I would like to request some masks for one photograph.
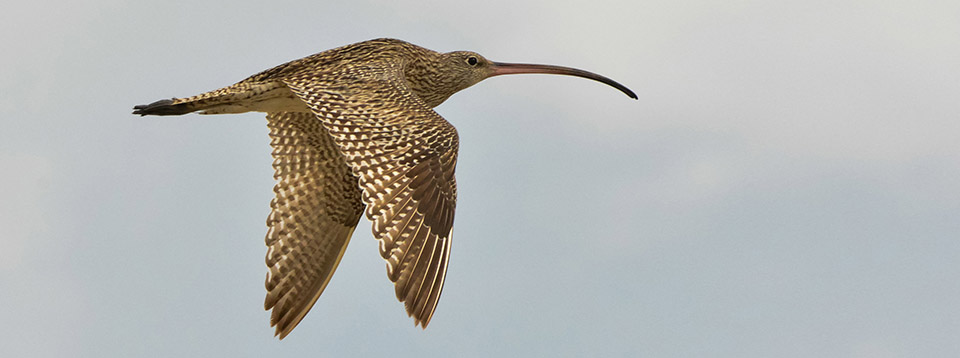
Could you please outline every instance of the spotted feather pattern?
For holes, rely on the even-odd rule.
[[[276,184],[274,188],[276,196],[270,204],[272,210],[267,220],[268,232],[265,239],[267,247],[266,264],[269,269],[265,283],[268,293],[265,299],[265,309],[272,309],[271,325],[276,326],[276,334],[282,339],[301,321],[323,291],[338,265],[364,207],[357,181],[330,136],[312,113],[278,112],[267,115],[270,133]]]
[[[380,254],[387,262],[388,277],[394,282],[398,299],[404,302],[407,312],[419,325],[426,327],[432,317],[441,293],[449,258],[456,197],[456,182],[454,176],[458,146],[458,136],[454,127],[435,112],[409,89],[402,72],[403,63],[395,60],[336,69],[337,73],[325,73],[316,69],[286,76],[284,82],[316,115],[326,128],[359,181],[367,207],[366,216],[373,221],[373,233],[380,242]]]
[[[272,310],[271,323],[281,340],[295,328],[320,296],[337,266],[362,213],[373,222],[373,233],[380,243],[380,255],[386,260],[388,277],[395,284],[396,294],[416,323],[425,328],[431,320],[441,293],[449,259],[456,198],[455,170],[459,138],[454,127],[431,109],[454,93],[481,79],[461,70],[463,63],[456,53],[451,57],[397,39],[375,39],[326,51],[265,70],[235,84],[192,97],[166,99],[134,107],[134,114],[145,115],[217,114],[253,111],[267,112],[277,182],[267,225],[266,243],[268,247],[265,309]]]

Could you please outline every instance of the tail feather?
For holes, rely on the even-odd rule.
[[[134,107],[133,114],[138,114],[142,116],[151,115],[158,115],[162,116],[167,115],[180,115],[192,112],[198,109],[189,102],[175,103],[175,98],[171,99],[167,99],[159,100],[149,104],[143,105],[138,105]]]
[[[284,83],[278,81],[264,82],[248,82],[244,81],[231,86],[185,98],[174,98],[161,100],[148,104],[135,106],[132,114],[147,115],[180,115],[198,111],[202,114],[242,113],[252,111],[266,112],[283,111],[306,112],[311,111],[289,89]]]

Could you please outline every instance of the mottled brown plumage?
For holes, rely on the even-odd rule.
[[[282,340],[305,316],[325,288],[335,270],[363,211],[373,223],[373,233],[380,243],[380,253],[387,263],[388,278],[395,283],[397,297],[418,325],[426,327],[434,312],[442,289],[449,257],[457,191],[454,174],[459,138],[453,126],[432,110],[453,94],[491,76],[519,73],[547,73],[579,76],[604,82],[635,98],[629,89],[607,78],[586,71],[556,66],[495,63],[468,51],[439,53],[395,39],[376,39],[333,49],[269,69],[228,87],[187,98],[176,98],[134,107],[136,115],[178,115],[198,111],[203,114],[266,112],[273,151],[276,186],[267,225],[266,243],[268,247],[265,309],[272,309],[271,323]]]

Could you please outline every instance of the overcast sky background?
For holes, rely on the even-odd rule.
[[[958,1],[590,1],[375,2],[365,1],[137,1],[22,1],[6,5],[0,15],[0,301],[0,355],[7,357],[346,357],[350,356],[949,357],[960,356],[960,13]],[[457,175],[460,195],[451,261],[442,299],[428,330],[418,329],[396,300],[366,220],[361,222],[336,274],[312,311],[288,338],[277,342],[262,309],[266,221],[273,184],[269,143],[263,114],[135,118],[130,107],[163,98],[188,96],[230,84],[269,67],[327,49],[376,37],[397,37],[437,51],[474,50],[495,61],[560,64],[603,73],[636,91],[638,102],[600,83],[569,77],[533,75],[492,78],[454,96],[436,110],[459,129],[461,144]]]

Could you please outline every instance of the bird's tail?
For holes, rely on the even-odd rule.
[[[180,115],[192,112],[200,109],[188,102],[182,102],[181,99],[173,98],[171,99],[167,99],[159,100],[149,104],[134,106],[133,114],[138,114],[142,116],[149,115]]]
[[[283,84],[279,82],[242,82],[234,85],[186,98],[175,98],[159,100],[149,104],[135,106],[133,113],[143,116],[148,115],[181,115],[197,111],[202,114],[242,113],[252,111],[267,111],[277,105],[290,105],[289,101],[293,99],[293,93]],[[295,101],[292,105],[304,106]]]
[[[210,112],[211,110],[230,105],[237,102],[238,98],[244,91],[234,88],[236,85],[224,88],[194,96],[185,98],[175,98],[159,100],[149,104],[134,106],[133,114],[138,114],[142,116],[149,115],[157,115],[161,116],[174,115],[181,115],[197,111],[202,111],[201,114],[214,113],[225,113],[221,111],[215,112]]]

